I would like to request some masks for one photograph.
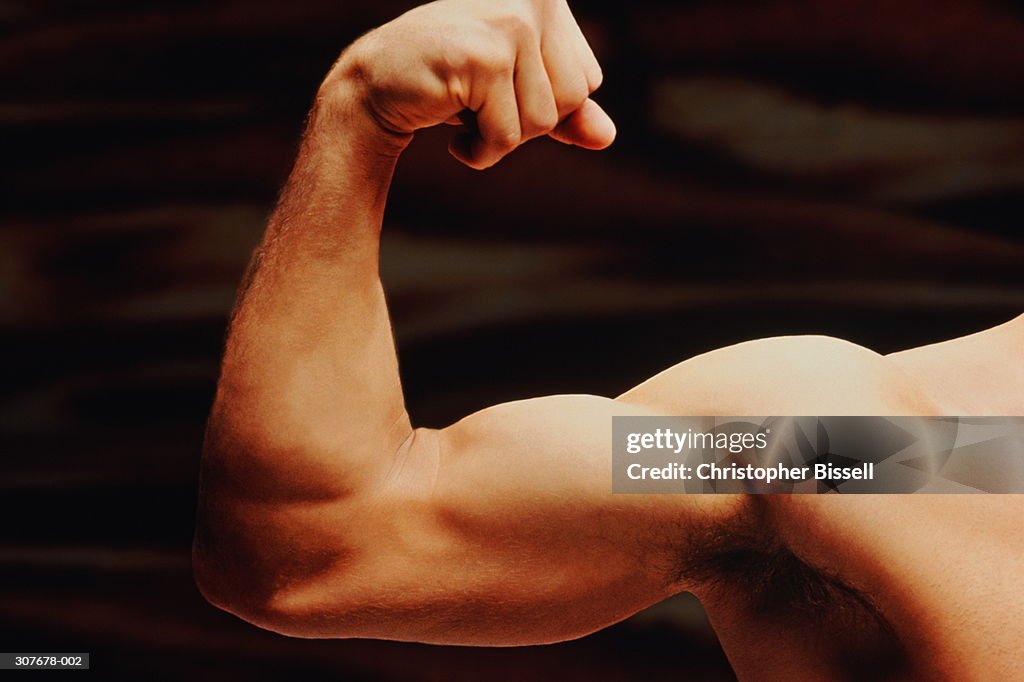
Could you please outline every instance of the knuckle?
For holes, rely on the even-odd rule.
[[[478,71],[495,71],[511,67],[514,62],[514,54],[504,46],[500,40],[494,40],[490,32],[462,31],[442,41],[443,61],[452,74],[463,74]]]
[[[572,103],[577,106],[583,102],[590,94],[589,86],[585,77],[581,75],[578,79],[574,79],[573,84],[569,91],[569,96]]]
[[[521,141],[521,134],[519,130],[508,128],[497,131],[491,141],[493,146],[501,150],[510,150],[516,147]]]
[[[541,126],[535,124],[531,124],[524,127],[523,138],[524,141],[533,139],[547,133]]]
[[[572,111],[579,107],[587,98],[591,91],[585,77],[582,73],[578,75],[568,79],[563,83],[559,89],[558,98],[558,108],[560,112]]]
[[[558,114],[553,106],[540,113],[534,115],[530,123],[531,124],[532,132],[536,135],[546,134],[555,128],[559,122]]]
[[[453,37],[443,41],[442,40],[441,59],[450,74],[455,75],[461,74],[468,70],[473,58],[472,52],[469,48],[468,42],[460,38]]]
[[[471,64],[476,69],[488,73],[498,73],[511,72],[514,67],[515,59],[514,52],[508,49],[499,41],[482,41],[472,51]]]
[[[589,92],[592,93],[598,89],[602,85],[604,77],[603,70],[599,64],[596,61],[588,68],[586,77],[588,82]]]
[[[534,38],[537,33],[534,22],[523,13],[513,11],[509,11],[501,14],[493,18],[490,23],[497,30],[504,35],[512,37],[518,40],[526,40]]]

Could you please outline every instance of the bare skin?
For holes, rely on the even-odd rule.
[[[563,0],[478,1],[444,0],[415,10],[365,36],[343,53],[321,87],[298,159],[248,275],[231,328],[204,452],[194,563],[198,584],[210,602],[262,627],[300,637],[366,637],[459,644],[508,645],[553,642],[586,635],[684,590],[700,597],[740,677],[763,678],[799,672],[802,678],[836,679],[887,668],[893,677],[1007,679],[1024,676],[1021,575],[1024,541],[1024,505],[1017,496],[711,496],[610,494],[608,421],[612,415],[861,414],[865,415],[1024,414],[1024,317],[975,336],[884,357],[847,342],[824,337],[788,337],[743,343],[684,361],[614,399],[590,395],[552,396],[494,406],[440,430],[412,428],[404,406],[388,315],[378,274],[379,237],[386,195],[397,158],[416,130],[475,115],[455,136],[451,153],[472,168],[486,168],[529,139],[543,135],[596,150],[613,142],[615,126],[590,96],[602,82],[600,69]]]

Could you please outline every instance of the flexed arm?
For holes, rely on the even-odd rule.
[[[667,594],[665,577],[657,585],[625,586],[637,578],[633,547],[603,547],[584,538],[607,530],[579,516],[549,529],[547,516],[585,502],[577,489],[606,493],[605,465],[572,474],[573,458],[603,458],[610,401],[594,397],[555,399],[548,403],[499,408],[444,433],[413,429],[405,412],[386,305],[378,274],[378,242],[386,195],[396,159],[415,131],[474,111],[472,124],[454,136],[452,154],[474,168],[486,168],[527,139],[546,134],[587,147],[606,147],[615,135],[610,120],[588,96],[600,84],[600,69],[563,1],[507,4],[444,2],[421,7],[364,37],[343,54],[321,87],[296,164],[252,263],[231,326],[204,453],[195,561],[198,583],[212,601],[262,625],[290,633],[314,636],[362,635],[435,640],[518,640],[568,637],[607,623]],[[579,577],[575,554],[623,586],[628,606],[611,615],[585,615],[542,635],[529,624],[510,627],[502,620],[523,615],[542,620],[595,585],[566,592],[564,583]],[[470,614],[493,613],[493,626],[455,624]],[[562,431],[578,417],[587,421],[568,449]],[[527,490],[537,503],[526,509],[518,497]],[[551,536],[530,548],[527,537]]]
[[[600,83],[600,69],[563,0],[537,0],[503,3],[445,0],[416,9],[361,39],[343,54],[320,89],[298,159],[248,273],[229,335],[204,451],[194,562],[198,584],[210,601],[261,626],[297,636],[356,636],[482,644],[518,644],[562,640],[598,629],[689,586],[688,562],[744,535],[726,530],[757,515],[745,497],[610,495],[610,416],[617,414],[785,414],[794,404],[781,380],[757,372],[779,372],[790,382],[802,381],[796,364],[818,351],[841,355],[858,385],[840,396],[874,396],[881,360],[862,350],[818,339],[756,348],[719,352],[668,371],[615,400],[594,396],[558,396],[496,406],[439,431],[413,428],[405,411],[388,315],[378,273],[378,241],[386,195],[397,157],[417,129],[463,118],[470,124],[454,137],[451,153],[473,168],[485,168],[528,139],[546,134],[583,147],[603,148],[615,137],[611,121],[589,96]],[[832,406],[834,378],[814,401],[818,414],[856,412],[860,405]]]

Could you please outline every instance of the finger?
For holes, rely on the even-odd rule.
[[[543,59],[555,99],[559,121],[579,108],[589,95],[589,88],[584,71],[582,69],[571,41],[566,39],[564,31],[552,31],[545,34],[541,49]]]
[[[599,88],[603,81],[603,72],[589,42],[586,38],[578,22],[572,14],[568,5],[564,5],[563,21],[567,27],[566,32],[572,36],[571,43],[579,65],[583,70],[588,86],[588,94],[592,94]]]
[[[483,104],[476,113],[476,135],[468,134],[456,135],[449,147],[450,152],[459,160],[472,168],[480,170],[491,166],[521,143],[522,138],[516,96],[511,73],[497,75],[490,84]]]
[[[614,123],[608,114],[595,102],[588,97],[581,106],[564,120],[550,133],[551,137],[561,142],[595,150],[606,148],[611,145],[616,136],[616,129]]]
[[[559,118],[554,93],[544,64],[539,45],[525,47],[520,53],[516,65],[514,81],[519,113],[521,135],[523,140],[532,139],[548,133],[558,124]]]

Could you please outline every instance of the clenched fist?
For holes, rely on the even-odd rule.
[[[600,66],[564,0],[442,0],[417,8],[364,36],[343,53],[322,86],[320,97],[346,110],[369,116],[381,137],[404,147],[414,131],[444,123],[460,125],[448,148],[456,158],[474,169],[487,168],[527,140],[546,134],[562,142],[593,149],[608,147],[616,135],[611,118],[589,97],[603,81]]]

